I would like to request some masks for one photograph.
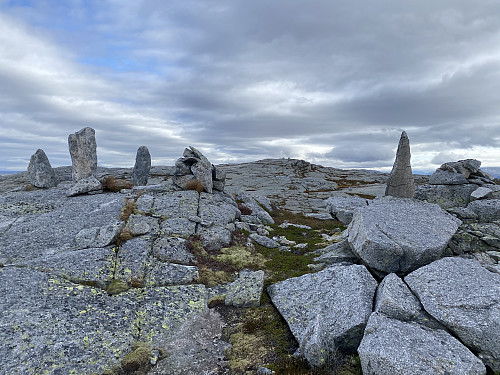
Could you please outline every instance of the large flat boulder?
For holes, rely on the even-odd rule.
[[[433,375],[437,374],[474,375],[486,374],[486,369],[482,362],[466,347],[446,331],[429,329],[412,322],[404,322],[391,318],[379,313],[372,313],[365,330],[365,334],[358,350],[364,375],[384,375],[388,374],[409,375]]]
[[[460,258],[443,258],[413,272],[405,277],[405,281],[414,293],[418,296],[426,311],[446,327],[481,358],[485,364],[495,371],[500,371],[500,275],[490,272],[481,266],[478,261]]]
[[[268,291],[272,301],[286,321],[299,344],[301,352],[312,365],[320,365],[324,363],[329,353],[337,349],[349,351],[355,351],[360,342],[367,320],[372,311],[373,299],[377,283],[365,267],[361,265],[335,265],[316,273],[286,280],[268,287]]]
[[[367,207],[356,210],[353,219],[348,228],[348,241],[355,254],[362,259],[364,263],[373,269],[382,273],[395,273],[402,274],[410,272],[441,257],[444,249],[462,222],[443,210],[437,205],[401,198],[387,198],[376,199]]]

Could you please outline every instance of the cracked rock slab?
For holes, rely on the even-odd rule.
[[[382,375],[389,374],[412,375],[433,375],[438,374],[469,375],[486,375],[486,369],[482,362],[468,349],[455,338],[443,330],[433,330],[425,328],[415,323],[399,321],[374,312],[368,321],[363,339],[358,349],[364,375]]]
[[[489,271],[482,267],[477,261],[460,258],[443,258],[413,272],[405,277],[405,281],[421,302],[427,312],[450,330],[466,345],[478,354],[485,364],[495,371],[500,371],[500,275]]]
[[[355,351],[361,340],[366,323],[372,311],[373,298],[377,285],[375,280],[363,265],[334,265],[319,272],[289,279],[269,286],[267,290],[273,303],[287,322],[293,334],[299,343],[301,352],[311,365],[319,366],[324,363],[328,354],[338,348],[348,351]]]
[[[436,205],[402,198],[387,198],[377,199],[364,208],[357,209],[347,230],[349,243],[354,253],[366,264],[371,268],[383,273],[396,273],[403,274],[412,271],[441,257],[448,243],[462,222]]]

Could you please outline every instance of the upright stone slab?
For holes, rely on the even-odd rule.
[[[27,170],[31,185],[41,188],[48,188],[53,187],[57,185],[57,179],[54,171],[45,153],[42,149],[39,149],[31,156],[29,165]]]
[[[72,176],[74,181],[78,181],[91,176],[96,177],[97,167],[97,154],[96,150],[97,148],[95,136],[95,130],[89,127],[86,127],[75,133],[69,135],[68,140],[70,154],[72,161]]]
[[[133,169],[132,174],[131,180],[133,185],[138,186],[143,186],[147,184],[151,167],[151,157],[148,148],[145,146],[141,146],[137,151],[135,164]]]
[[[413,198],[415,187],[410,161],[411,157],[409,140],[405,131],[403,130],[399,143],[393,168],[389,177],[385,194],[387,196],[391,196],[405,198]]]

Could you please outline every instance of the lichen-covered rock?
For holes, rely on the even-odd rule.
[[[244,307],[256,307],[260,306],[260,301],[263,289],[265,275],[263,270],[253,272],[253,271],[244,270],[240,272],[238,279],[231,283],[228,287],[228,291],[225,298],[225,306]]]
[[[137,151],[135,163],[132,173],[131,180],[133,185],[138,186],[142,186],[147,185],[148,180],[151,167],[151,157],[148,148],[145,146],[141,146]]]
[[[358,349],[364,375],[383,375],[387,374],[416,375],[452,374],[461,375],[486,375],[486,369],[481,361],[459,341],[444,330],[435,330],[427,329],[415,323],[409,322],[403,322],[374,312],[368,321],[363,339]]]
[[[63,189],[52,189],[30,192],[16,193],[0,196],[0,205],[3,214],[14,220],[6,228],[0,239],[0,257],[6,258],[7,263],[11,263],[53,255],[66,251],[76,250],[80,248],[76,241],[76,236],[82,229],[96,227],[102,228],[117,222],[125,200],[121,196],[114,194],[84,195],[68,199]]]
[[[170,262],[188,265],[194,261],[194,256],[187,250],[186,241],[185,239],[177,237],[160,237],[154,242],[152,250],[153,255],[159,260],[163,262]]]
[[[471,193],[470,199],[472,201],[480,199],[484,199],[492,197],[494,191],[486,187],[481,187],[483,186],[479,187]]]
[[[500,371],[500,275],[488,271],[476,261],[462,258],[443,258],[413,272],[405,277],[405,281],[421,302],[427,312],[444,325],[466,345],[477,354],[484,363],[495,371]]]
[[[79,181],[92,176],[96,178],[97,166],[97,148],[95,136],[95,130],[87,126],[74,134],[70,134],[68,138],[69,150],[72,162],[72,173],[73,181]]]
[[[466,207],[475,212],[480,222],[490,222],[494,220],[500,220],[500,199],[489,199],[485,200],[477,200],[471,203]]]
[[[30,183],[36,187],[43,188],[48,188],[56,186],[58,182],[54,171],[45,153],[42,149],[38,149],[30,158],[30,162],[27,169]]]
[[[289,279],[272,285],[268,287],[268,292],[273,303],[287,322],[292,332],[300,345],[300,349],[310,364],[319,366],[324,363],[328,355],[337,348],[349,351],[355,351],[362,337],[365,325],[372,310],[373,297],[378,284],[365,267],[361,265],[334,265],[319,272]]]
[[[438,169],[430,176],[429,183],[432,185],[460,185],[468,183],[466,177],[462,174],[455,171]]]
[[[477,185],[473,184],[455,185],[433,185],[428,184],[417,186],[414,196],[415,199],[437,204],[445,209],[455,207],[465,207],[469,204],[471,193],[477,189]]]
[[[145,278],[146,268],[148,265],[148,260],[151,249],[152,243],[151,239],[147,236],[141,236],[139,237],[135,237],[125,242],[120,248],[117,257],[115,276],[115,278],[128,282],[143,282]]]
[[[411,167],[411,157],[409,140],[405,131],[403,131],[400,138],[394,164],[387,183],[387,187],[385,193],[386,196],[391,196],[403,198],[413,198],[415,187],[415,185]]]
[[[115,251],[109,246],[104,248],[88,248],[80,250],[68,251],[35,259],[22,261],[16,264],[18,266],[25,266],[40,271],[46,272],[50,274],[70,281],[75,283],[93,285],[105,290],[114,274],[115,258]]]
[[[89,247],[99,248],[107,246],[114,242],[116,238],[120,232],[123,226],[123,222],[115,222],[102,227],[94,227],[82,229],[75,237],[75,240],[79,248],[91,248]]]
[[[437,205],[401,198],[375,199],[368,207],[356,210],[348,229],[348,240],[353,252],[365,262],[369,267],[383,273],[397,273],[404,274],[440,258],[449,241],[462,222],[443,210]]]
[[[46,273],[26,268],[0,268],[0,308],[2,312],[0,316],[0,356],[4,374],[20,375],[59,374],[103,372],[105,369],[113,367],[126,352],[130,351],[138,328],[136,324],[136,303],[130,298],[122,296],[111,297],[101,290],[87,286],[72,283]]]
[[[170,355],[161,361],[147,374],[152,375],[182,375],[203,374],[215,371],[224,364],[223,360],[225,351],[230,345],[222,340],[222,330],[224,323],[218,313],[212,310],[208,310],[199,314],[193,314],[189,316],[172,338],[166,342],[159,346]]]
[[[193,266],[189,266],[171,263],[165,263],[152,259],[150,259],[148,263],[150,265],[145,280],[145,285],[150,287],[165,286],[183,284],[190,284],[199,278],[199,272],[197,267]]]
[[[328,264],[334,264],[343,262],[352,263],[358,263],[359,259],[352,251],[346,238],[317,251],[321,255],[313,260],[317,262]]]
[[[256,198],[246,193],[240,193],[235,196],[236,200],[240,201],[242,206],[247,208],[248,213],[242,214],[241,220],[247,222],[257,224],[274,224],[274,220],[268,212],[264,209]],[[262,198],[259,199],[262,200]]]
[[[159,231],[159,226],[158,219],[142,215],[133,214],[129,216],[129,217],[124,227],[124,231],[131,234],[132,236],[136,236],[145,234],[150,233],[155,233]]]
[[[331,197],[326,200],[327,211],[335,218],[347,225],[351,222],[355,209],[364,207],[368,205],[368,200],[360,197],[346,194],[342,193]]]

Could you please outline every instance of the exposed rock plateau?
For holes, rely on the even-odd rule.
[[[288,360],[292,347],[313,366],[347,365],[339,359],[346,355],[358,355],[363,374],[483,374],[500,370],[500,189],[479,169],[480,163],[471,160],[445,164],[432,180],[445,188],[421,188],[427,179],[415,175],[419,199],[384,197],[388,175],[369,171],[346,171],[318,166],[299,160],[266,160],[236,165],[213,166],[196,148],[188,148],[173,167],[150,167],[150,153],[140,149],[135,169],[97,169],[94,132],[88,127],[69,137],[74,167],[54,168],[55,186],[25,186],[34,180],[32,171],[0,179],[0,374],[121,374],[139,372],[153,374],[269,374],[278,361],[273,346],[283,345]],[[101,182],[107,177],[134,181],[134,186],[104,192]],[[268,342],[256,333],[262,325],[270,336],[277,330],[283,335]],[[329,230],[312,229],[310,225],[319,223],[331,225]],[[465,187],[456,200],[454,187]],[[40,152],[38,165],[48,166]],[[199,184],[185,185],[195,179]]]

